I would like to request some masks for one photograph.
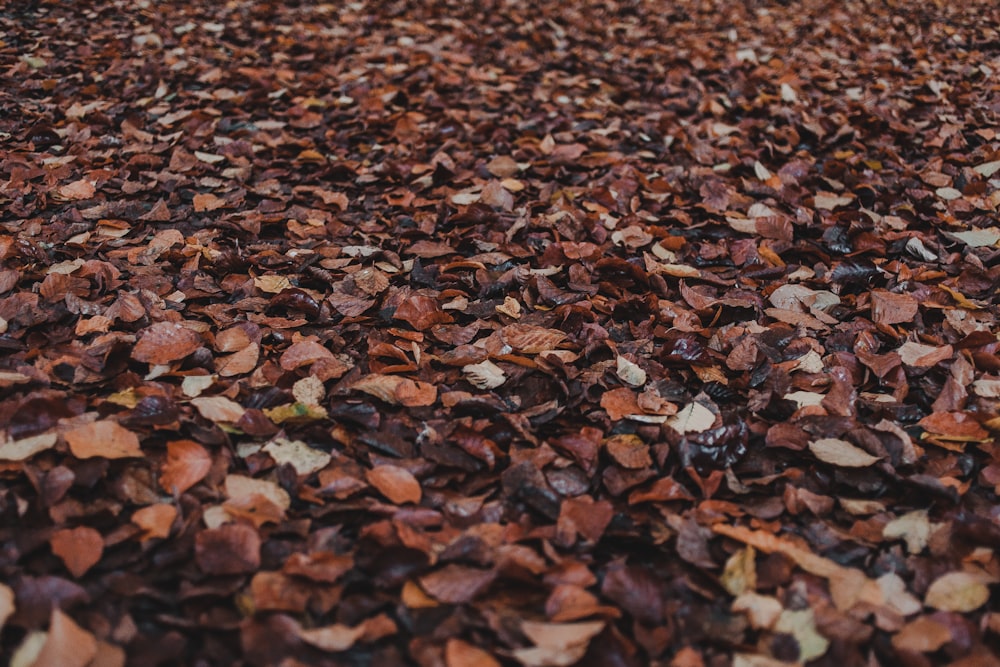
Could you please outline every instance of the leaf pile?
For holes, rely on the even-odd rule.
[[[128,3],[14,2],[0,10],[0,662],[22,665],[302,665],[771,667],[778,665],[998,665],[1000,618],[993,603],[1000,578],[1000,344],[997,321],[1000,280],[1000,15],[996,3],[785,2],[576,2]]]

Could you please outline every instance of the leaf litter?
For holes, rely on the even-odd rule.
[[[995,126],[996,3],[924,3],[901,14],[880,3],[611,2],[457,4],[162,3],[139,19],[127,4],[13,3],[0,9],[0,468],[0,662],[22,665],[305,664],[708,666],[998,664],[1000,618],[990,605],[1000,579],[998,361],[1000,142]]]

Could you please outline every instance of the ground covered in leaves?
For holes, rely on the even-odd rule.
[[[411,3],[8,2],[0,12],[0,658],[20,667],[192,665],[644,666],[698,667],[998,665],[1000,617],[991,599],[1000,581],[998,285],[1000,281],[1000,11],[995,3],[790,2],[443,2]]]

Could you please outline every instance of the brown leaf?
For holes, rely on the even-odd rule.
[[[195,561],[204,574],[221,576],[253,573],[260,567],[261,538],[254,527],[241,523],[234,523],[199,532],[195,538]]]
[[[99,562],[103,553],[104,541],[100,533],[93,528],[82,526],[77,528],[60,530],[53,533],[50,537],[49,542],[53,553],[61,559],[67,568],[75,578],[80,578],[91,568]]]
[[[925,616],[916,619],[905,626],[891,638],[892,645],[898,650],[903,650],[921,653],[930,653],[938,650],[952,639],[952,632],[947,626],[930,617]]]
[[[614,436],[605,440],[604,445],[606,450],[613,460],[624,468],[633,469],[640,469],[648,467],[652,464],[648,446],[637,436],[633,434],[622,434]]]
[[[212,460],[206,449],[194,441],[188,440],[180,440],[167,443],[167,457],[161,468],[161,474],[159,480],[160,486],[169,494],[179,494],[183,493],[202,480],[207,474],[211,468]]]
[[[136,435],[116,422],[109,420],[102,420],[89,423],[67,431],[63,435],[73,455],[80,459],[99,457],[113,459],[135,457],[142,457],[143,453],[139,446],[139,441]]]
[[[171,322],[158,322],[146,328],[140,333],[140,337],[132,352],[132,358],[138,361],[156,365],[162,365],[182,359],[197,350],[202,344],[201,335],[179,323]]]
[[[305,340],[294,343],[285,350],[280,357],[279,364],[283,370],[292,371],[322,360],[333,360],[335,355],[318,342]]]
[[[492,583],[496,576],[494,571],[453,564],[451,564],[420,578],[420,586],[430,595],[437,600],[450,604],[460,604],[472,601]]]
[[[418,331],[424,331],[437,324],[446,324],[453,321],[452,316],[444,312],[436,299],[422,295],[411,295],[399,305],[393,316],[396,319],[405,321]]]
[[[422,496],[420,483],[409,471],[402,467],[390,465],[379,465],[366,472],[366,480],[394,504],[419,503]]]
[[[67,615],[58,609],[53,609],[47,634],[41,650],[31,664],[32,667],[84,667],[91,663],[98,651],[97,641],[92,634],[79,626]]]
[[[445,667],[501,667],[501,663],[487,652],[460,639],[452,638],[447,641],[445,648]]]
[[[524,354],[536,354],[555,349],[566,338],[566,334],[560,331],[526,324],[512,324],[504,327],[500,331],[501,338],[506,343],[516,352]]]
[[[357,381],[351,385],[351,389],[361,391],[376,397],[383,401],[392,405],[403,405],[409,407],[427,406],[434,404],[437,399],[437,388],[431,384],[393,375],[371,374]]]
[[[58,191],[59,195],[66,199],[73,200],[84,200],[93,198],[96,192],[96,188],[93,182],[85,179],[81,179],[60,187]]]
[[[919,309],[917,299],[908,294],[897,294],[882,290],[871,291],[872,307],[872,317],[875,322],[881,324],[894,324],[912,322],[917,314]]]

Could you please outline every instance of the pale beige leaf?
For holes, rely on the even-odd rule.
[[[743,549],[737,551],[726,562],[720,581],[723,587],[732,595],[739,596],[748,592],[752,592],[756,589],[757,579],[755,558],[757,553],[752,546],[748,546]]]
[[[813,660],[825,654],[829,647],[830,642],[817,631],[813,609],[791,610],[786,609],[782,612],[773,628],[775,632],[792,635],[799,644],[799,659],[804,662]]]
[[[748,591],[739,595],[732,603],[732,611],[745,614],[752,627],[756,629],[769,629],[776,623],[783,610],[782,604],[776,598],[759,594],[752,591]]]
[[[331,625],[298,631],[299,638],[306,643],[326,652],[339,652],[349,650],[365,632],[365,624],[352,627],[340,624]]]
[[[502,385],[506,380],[506,376],[503,370],[489,360],[486,360],[477,364],[465,365],[462,369],[470,383],[479,389],[493,389]]]
[[[231,474],[226,477],[224,483],[224,491],[229,500],[238,501],[250,500],[253,496],[263,496],[282,510],[286,510],[290,507],[291,501],[289,494],[277,484],[268,480],[257,479],[240,475]]]
[[[833,438],[822,438],[809,443],[809,449],[820,461],[841,467],[859,468],[868,467],[879,461],[879,457],[873,455],[844,440]]]
[[[238,422],[245,412],[245,408],[234,401],[223,396],[213,396],[209,397],[198,397],[190,400],[191,403],[204,418],[213,422],[232,423]]]
[[[642,368],[635,363],[622,356],[617,356],[617,374],[620,379],[627,384],[635,387],[642,386],[647,381],[647,374]]]
[[[839,196],[835,194],[827,192],[819,192],[814,197],[814,205],[816,209],[827,210],[833,210],[838,207],[849,205],[854,199],[853,195],[849,196]]]
[[[712,427],[715,421],[715,415],[709,409],[697,402],[692,402],[667,419],[666,424],[682,435],[689,433],[700,433]]]
[[[924,602],[929,607],[943,611],[966,613],[974,611],[984,605],[990,598],[990,592],[987,583],[990,580],[982,575],[964,572],[951,572],[940,577],[931,584],[927,591]]]
[[[325,388],[322,381],[318,378],[314,376],[307,376],[296,381],[292,388],[292,394],[296,401],[305,405],[314,406],[318,406],[322,402],[326,395]]]
[[[883,529],[883,537],[887,540],[903,539],[906,543],[908,552],[914,555],[919,554],[927,546],[932,530],[932,526],[929,520],[927,510],[916,510],[903,515],[887,523]]]
[[[0,630],[2,630],[8,619],[12,616],[16,609],[14,591],[7,585],[0,582]]]
[[[254,278],[254,286],[263,292],[273,294],[277,294],[284,290],[292,287],[291,283],[287,277],[278,275],[269,274]]]
[[[273,440],[263,447],[262,451],[271,456],[278,465],[289,464],[293,467],[298,475],[308,475],[327,466],[332,459],[331,454],[312,447],[300,440],[290,440],[286,438],[278,437]]]
[[[10,440],[0,444],[0,461],[23,461],[42,451],[52,448],[56,443],[58,439],[57,433],[53,431],[16,440]]]
[[[969,231],[961,232],[951,232],[949,235],[956,238],[971,247],[991,247],[996,245],[1000,240],[1000,228],[991,227],[984,229],[973,229]]]

